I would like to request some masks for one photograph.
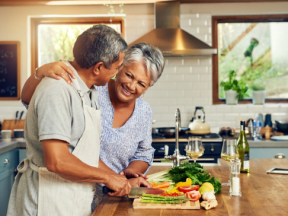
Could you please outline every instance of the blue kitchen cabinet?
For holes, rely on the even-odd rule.
[[[0,216],[6,216],[8,205],[10,195],[14,180],[15,176],[15,172],[14,172],[18,163],[19,158],[18,153],[19,153],[18,149],[15,149],[4,153],[0,155]]]
[[[287,159],[288,155],[288,148],[256,148],[250,147],[250,159],[270,159],[274,158],[277,153],[283,153],[286,157]]]
[[[26,158],[27,158],[26,149],[19,149],[19,163]]]

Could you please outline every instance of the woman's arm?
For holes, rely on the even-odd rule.
[[[45,76],[50,77],[51,77],[58,80],[62,77],[68,84],[73,85],[73,84],[69,76],[69,75],[74,79],[76,78],[72,68],[71,68],[59,60],[58,62],[49,63],[39,67],[36,73],[36,76],[41,79],[45,77]],[[40,80],[37,80],[34,76],[34,74],[32,74],[25,83],[22,90],[21,96],[21,100],[27,104],[29,104],[32,97],[38,84],[40,83]]]
[[[143,135],[144,139],[140,142],[138,143],[138,147],[133,157],[129,160],[130,162],[128,166],[125,170],[122,171],[124,175],[128,178],[142,177],[146,179],[148,178],[142,173],[146,173],[150,167],[152,162],[155,149],[151,146],[152,140],[152,110],[148,104],[147,107],[146,116],[143,118],[146,119],[145,126],[143,129],[144,130],[144,134]]]
[[[148,177],[143,174],[148,168],[149,166],[149,164],[143,161],[139,160],[135,160],[130,163],[129,164],[127,168],[119,173],[121,175],[125,175],[128,179],[130,178],[134,178],[141,177],[145,179],[148,179]]]

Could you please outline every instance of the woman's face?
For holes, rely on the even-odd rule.
[[[148,76],[146,70],[142,62],[133,62],[123,67],[122,67],[117,76],[115,85],[116,91],[116,93],[119,99],[123,102],[129,102],[134,100],[139,97],[149,88],[150,84],[150,73]]]

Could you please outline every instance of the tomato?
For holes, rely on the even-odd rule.
[[[178,187],[178,190],[185,193],[191,191],[197,191],[199,189],[199,185],[189,185],[191,186],[186,186]]]
[[[196,201],[200,199],[201,197],[201,193],[198,191],[191,191],[186,193],[186,197],[190,199],[190,200],[195,202]]]

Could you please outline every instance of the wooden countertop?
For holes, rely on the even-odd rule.
[[[105,196],[95,211],[92,216],[124,216],[128,215],[147,216],[145,215],[154,216],[159,215],[164,216],[187,215],[195,215],[199,216],[204,215],[222,216],[227,215],[235,216],[240,215],[249,216],[288,215],[288,175],[270,174],[266,174],[266,171],[274,167],[281,168],[288,168],[288,159],[250,159],[250,174],[240,174],[242,191],[242,197],[229,197],[229,187],[222,187],[222,192],[216,196],[219,205],[215,208],[207,211],[202,208],[199,210],[173,210],[169,209],[149,210],[134,210],[132,204],[134,199],[124,198],[118,198]],[[205,167],[210,174],[219,178],[223,182],[228,182],[229,172],[228,163],[221,159],[221,166],[217,166]],[[152,167],[147,174],[151,174],[168,168],[170,167]]]

